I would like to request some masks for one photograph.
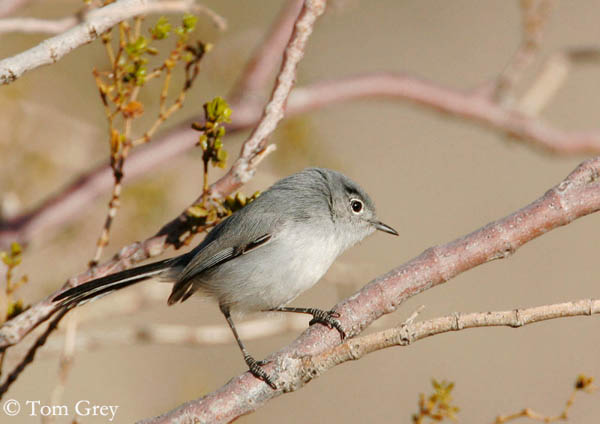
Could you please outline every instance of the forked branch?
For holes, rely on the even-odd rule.
[[[430,248],[417,257],[369,283],[357,293],[337,305],[334,309],[341,315],[340,320],[349,337],[356,335],[378,318],[394,311],[408,298],[445,282],[465,271],[493,260],[504,258],[514,253],[520,246],[553,229],[568,224],[576,219],[600,210],[600,156],[581,163],[564,181],[549,190],[544,195],[518,211],[447,244]],[[231,421],[258,408],[269,400],[286,392],[298,390],[316,375],[306,372],[304,365],[309,359],[335,348],[340,342],[337,331],[330,331],[322,326],[312,326],[293,342],[268,358],[271,362],[266,367],[270,375],[276,376],[280,389],[274,390],[248,373],[238,376],[218,390],[204,397],[187,403],[161,416],[143,422],[152,424],[190,421],[223,423]],[[597,300],[572,307],[584,314],[596,313],[598,306]],[[514,322],[514,315],[509,317],[513,325],[525,322],[522,315]],[[457,318],[452,317],[450,321],[453,326]],[[556,306],[560,314],[563,306]]]

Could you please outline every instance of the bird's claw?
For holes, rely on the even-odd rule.
[[[311,313],[313,315],[313,319],[309,323],[310,326],[316,323],[320,323],[327,326],[329,329],[335,328],[339,333],[342,340],[346,338],[345,332],[340,323],[336,318],[340,317],[339,313],[332,310],[327,311],[318,309],[314,309]]]
[[[266,360],[257,361],[247,354],[244,358],[246,363],[249,367],[249,371],[256,377],[262,380],[268,384],[272,389],[276,390],[277,386],[271,377],[262,367],[270,362]]]

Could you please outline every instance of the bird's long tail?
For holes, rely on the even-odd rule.
[[[178,258],[170,258],[164,260],[122,271],[89,281],[83,284],[69,289],[55,297],[53,301],[58,302],[60,307],[73,307],[77,305],[126,287],[159,275],[172,267]]]

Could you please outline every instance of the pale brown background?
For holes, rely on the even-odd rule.
[[[535,151],[494,132],[402,102],[371,100],[338,105],[304,116],[278,130],[273,140],[280,148],[261,165],[256,178],[244,190],[249,193],[307,165],[332,166],[359,181],[376,200],[381,218],[401,232],[398,239],[378,233],[342,257],[322,282],[294,303],[328,308],[345,295],[331,284],[334,280],[353,283],[352,290],[435,244],[445,243],[524,206],[567,175],[582,158],[559,158]],[[410,422],[420,392],[430,392],[430,378],[453,380],[461,422],[491,422],[495,416],[528,406],[549,414],[559,413],[579,372],[600,378],[598,317],[582,317],[546,322],[517,330],[488,328],[438,336],[405,348],[388,349],[334,369],[298,392],[280,397],[239,422]],[[468,88],[495,76],[518,46],[520,17],[516,1],[363,1],[335,1],[333,10],[319,21],[299,70],[299,83],[375,70],[407,71],[452,87]],[[73,52],[54,66],[36,69],[0,91],[0,194],[15,192],[26,209],[106,157],[105,122],[90,70],[106,63],[99,42]],[[511,258],[482,266],[408,301],[387,323],[399,323],[420,304],[426,305],[421,319],[456,312],[495,310],[598,297],[598,216],[590,216],[527,244]],[[228,345],[205,348],[168,346],[108,347],[77,357],[63,402],[70,406],[82,398],[97,404],[120,405],[116,422],[124,423],[161,413],[218,387],[246,368],[234,342]],[[201,168],[199,152],[189,152],[132,184],[123,194],[123,208],[116,222],[108,254],[133,241],[146,238],[193,200],[200,190]],[[217,46],[205,63],[191,102],[174,120],[193,115],[204,101],[226,93],[242,65],[279,10],[279,1],[206,1],[229,20],[229,30],[221,35],[204,19],[199,19],[200,32]],[[105,211],[108,193],[57,234],[41,235],[28,249],[21,270],[32,279],[22,295],[31,303],[59,287],[66,278],[83,270],[93,253]],[[598,126],[599,68],[591,66],[576,69],[543,116],[561,128],[588,129]],[[600,3],[593,1],[559,2],[543,46],[545,55],[567,46],[596,44],[600,36]],[[217,308],[207,302],[193,301],[170,309],[163,304],[135,316],[109,317],[100,326],[116,328],[146,321],[188,324],[224,324]],[[57,360],[36,360],[5,398],[47,401],[56,382]],[[79,6],[80,1],[42,1],[23,11],[25,15],[60,17]],[[597,423],[600,407],[597,394],[578,399],[572,413],[572,423]],[[0,57],[6,57],[38,43],[44,37],[7,35],[0,38]],[[297,337],[295,333],[247,343],[250,350],[261,358]],[[236,157],[242,134],[226,139],[227,150]],[[38,421],[23,415],[15,418],[1,417],[0,422],[25,423]],[[82,419],[100,423],[106,419]]]

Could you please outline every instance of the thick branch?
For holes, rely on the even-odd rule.
[[[118,0],[118,1],[102,8],[92,10],[85,15],[83,22],[60,34],[44,41],[37,46],[14,56],[0,61],[0,84],[8,84],[20,77],[26,72],[41,66],[55,63],[76,48],[93,41],[101,34],[120,22],[129,18],[143,14],[173,12],[196,8],[200,11],[207,13],[214,20],[217,15],[208,9],[195,4],[194,0],[167,1],[155,0]],[[76,23],[76,18],[66,18],[66,21],[55,22],[54,29],[64,29]],[[15,20],[7,19],[0,22],[0,33],[4,25],[7,30],[15,30]],[[220,16],[216,21],[223,25],[224,20]],[[31,28],[32,21],[28,19],[26,28]],[[24,24],[22,20],[16,23]]]
[[[299,113],[317,107],[359,98],[375,97],[393,99],[402,99],[487,126],[514,138],[527,142],[541,150],[564,155],[595,153],[600,152],[600,131],[579,132],[571,131],[563,131],[535,118],[497,104],[489,97],[460,91],[439,86],[434,83],[399,73],[375,73],[316,83],[304,88],[296,89],[289,103],[289,113]]]
[[[395,311],[407,298],[443,283],[465,271],[490,261],[507,257],[527,242],[553,229],[567,224],[578,218],[600,210],[600,156],[582,163],[566,179],[529,205],[500,220],[493,222],[470,234],[447,244],[428,249],[418,257],[372,281],[357,293],[336,306],[335,310],[341,314],[340,320],[348,335],[356,335],[382,315]],[[336,346],[339,342],[338,331],[331,331],[322,326],[312,326],[293,342],[268,358],[271,362],[267,367],[269,374],[276,376],[280,389],[274,390],[248,373],[240,375],[218,390],[202,398],[187,403],[159,417],[143,421],[147,423],[199,422],[224,423],[255,410],[272,398],[301,388],[307,381],[297,358],[317,355]]]

